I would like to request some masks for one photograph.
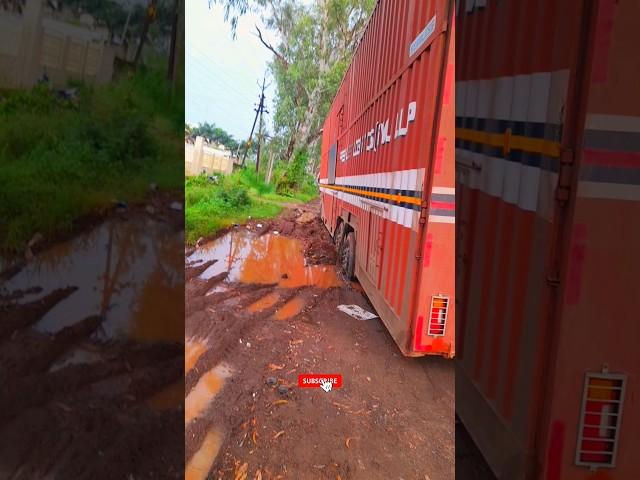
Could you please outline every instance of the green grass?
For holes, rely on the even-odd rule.
[[[181,189],[183,174],[183,97],[171,95],[171,90],[160,69],[144,72],[105,87],[95,88],[79,85],[77,103],[62,100],[44,87],[6,93],[0,103],[0,197],[0,250],[6,252],[19,251],[36,232],[49,236],[71,230],[74,220],[112,205],[115,200],[137,201],[145,196],[152,181],[163,189]]]
[[[308,202],[317,196],[317,189],[314,193],[313,188],[306,188],[301,192],[296,192],[291,197],[275,193],[275,188],[259,179],[251,170],[246,169],[237,172],[228,177],[217,176],[217,183],[210,181],[207,176],[190,177],[185,180],[185,217],[186,239],[187,243],[192,244],[196,242],[198,238],[214,234],[218,231],[232,225],[245,223],[249,218],[256,219],[261,219],[274,217],[284,209],[283,203],[300,202]]]

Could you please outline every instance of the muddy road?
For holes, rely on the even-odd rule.
[[[335,253],[330,236],[318,218],[319,202],[289,209],[277,219],[235,227],[218,238],[186,252],[185,458],[187,480],[208,479],[363,479],[446,480],[454,478],[454,364],[441,358],[404,359],[380,320],[358,320],[338,310],[338,305],[357,305],[370,312],[374,311],[356,282],[346,282],[335,272]],[[306,389],[297,387],[298,375],[307,373],[342,374],[343,387],[326,392],[318,388]]]
[[[183,435],[183,391],[184,273],[182,247],[184,240],[183,211],[171,207],[173,198],[157,195],[145,205],[120,207],[63,242],[48,244],[27,262],[6,261],[0,289],[0,385],[0,478],[16,480],[46,479],[121,479],[182,478],[184,474]]]

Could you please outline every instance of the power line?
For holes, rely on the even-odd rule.
[[[238,78],[233,78],[227,75],[226,66],[216,60],[215,56],[206,53],[196,46],[197,45],[190,44],[186,47],[198,53],[199,53],[202,58],[211,62],[217,66],[220,70],[221,75],[233,83],[238,81]],[[249,78],[245,76],[240,78]],[[244,85],[248,87],[248,83]]]
[[[216,81],[220,86],[220,84],[224,86],[229,90],[234,92],[244,98],[245,100],[250,101],[245,93],[241,92],[235,88],[225,82],[218,73],[211,70],[204,64],[191,54],[187,52],[188,55],[190,55],[195,63],[192,65],[199,67],[201,72],[211,77],[210,80]]]

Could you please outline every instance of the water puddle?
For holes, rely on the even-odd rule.
[[[247,309],[250,313],[257,313],[269,308],[275,305],[279,301],[280,297],[279,293],[273,292],[261,298],[249,306]]]
[[[308,266],[303,255],[303,247],[300,241],[282,236],[269,234],[257,237],[250,232],[239,230],[230,233],[198,249],[187,258],[187,262],[218,260],[201,274],[199,278],[208,279],[225,272],[230,272],[225,282],[237,282],[257,284],[276,284],[284,288],[296,288],[306,286],[315,286],[321,288],[339,287],[341,283],[334,267],[325,265]]]
[[[298,314],[304,308],[305,304],[304,300],[299,297],[295,297],[290,300],[284,305],[275,312],[274,317],[277,320],[284,320],[292,317]]]
[[[54,363],[49,370],[50,372],[54,372],[72,364],[76,364],[83,363],[83,364],[96,363],[102,360],[102,357],[99,353],[80,348],[75,348],[62,358]]]
[[[185,400],[185,424],[189,423],[203,413],[213,400],[222,387],[226,378],[230,377],[231,371],[226,365],[221,364],[206,373],[201,377],[196,385],[188,395]]]
[[[185,342],[185,375],[193,368],[202,354],[207,350],[208,346],[206,341],[199,340],[195,339],[187,339]]]
[[[185,480],[205,480],[218,454],[221,444],[221,436],[216,430],[210,430],[206,435],[201,447],[192,457],[185,469]]]
[[[168,340],[181,342],[184,338],[184,278],[183,233],[177,234],[170,226],[143,216],[133,216],[128,219],[115,218],[106,221],[94,229],[69,241],[57,244],[39,255],[6,284],[9,291],[37,286],[42,287],[41,293],[24,295],[18,302],[24,303],[36,300],[56,289],[71,285],[79,287],[77,291],[49,311],[34,327],[40,331],[52,333],[71,325],[91,315],[102,314],[106,317],[98,334],[105,338],[133,338],[146,341]]]
[[[159,411],[172,410],[176,408],[184,402],[184,381],[180,381],[169,385],[158,392],[148,399],[147,404],[153,409]]]
[[[208,291],[205,295],[205,296],[209,296],[218,293],[222,293],[226,292],[230,289],[227,285],[223,284],[219,284],[214,287]]]

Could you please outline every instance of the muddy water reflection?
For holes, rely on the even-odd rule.
[[[31,302],[56,289],[70,285],[77,286],[78,290],[47,313],[34,327],[40,331],[54,332],[77,322],[90,315],[105,314],[105,321],[100,335],[109,338],[128,337],[152,341],[161,340],[184,341],[184,286],[183,237],[168,226],[143,216],[127,219],[111,219],[87,233],[55,246],[39,255],[9,282],[8,287],[13,290],[37,286],[42,287],[42,292],[23,297],[19,302]]]
[[[216,431],[211,429],[207,434],[200,448],[192,457],[185,469],[185,480],[205,480],[208,476],[210,470],[216,458],[221,445],[221,435]]]
[[[247,309],[249,312],[254,313],[260,312],[271,307],[277,303],[281,297],[277,292],[273,292],[261,298],[249,306]]]
[[[322,288],[327,288],[341,286],[335,267],[323,265],[311,266],[307,265],[304,257],[302,244],[298,240],[276,235],[269,234],[258,237],[244,230],[230,233],[199,249],[188,258],[187,262],[218,260],[199,276],[203,279],[208,279],[228,270],[227,282],[238,282],[260,284],[277,284],[284,288],[295,288],[305,286],[316,286]]]
[[[287,302],[287,303],[277,310],[274,316],[275,320],[284,320],[292,317],[298,314],[304,308],[305,304],[304,300],[298,297],[295,297]]]
[[[221,364],[206,373],[201,377],[196,385],[187,396],[185,400],[185,424],[189,423],[203,413],[213,400],[222,387],[226,378],[231,375],[231,370],[227,365]]]

